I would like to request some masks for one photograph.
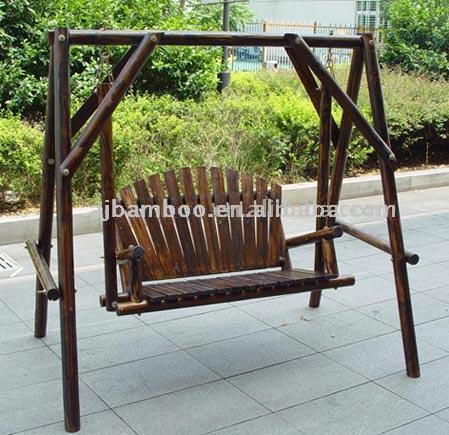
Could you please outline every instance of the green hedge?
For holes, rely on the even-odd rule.
[[[291,73],[235,73],[231,90],[222,95],[213,95],[201,101],[178,100],[171,96],[129,96],[119,106],[114,116],[114,146],[118,187],[130,182],[145,174],[162,171],[168,168],[199,165],[212,165],[229,166],[289,182],[310,179],[316,175],[318,132],[318,117],[303,91]],[[449,87],[447,82],[429,80],[396,72],[383,71],[384,89],[393,147],[404,165],[424,147],[449,147],[448,131],[449,123]],[[25,200],[36,201],[40,179],[39,154],[41,149],[42,131],[22,123],[16,118],[0,119],[0,190],[17,190]],[[98,201],[99,171],[99,152],[97,144],[88,155],[74,182],[77,202]],[[373,164],[375,160],[372,150],[365,146],[364,140],[356,133],[351,144],[348,163],[351,171]],[[360,103],[363,113],[369,115],[367,91],[365,87],[361,90]],[[342,81],[346,71],[338,70],[338,79]],[[336,120],[340,118],[341,110],[333,109]]]
[[[40,156],[42,152],[43,144],[43,136],[40,130],[22,122],[19,118],[12,117],[10,118],[0,118],[0,193],[11,190],[17,192],[20,197],[29,201],[36,202],[39,196],[39,191],[41,171],[41,163]]]

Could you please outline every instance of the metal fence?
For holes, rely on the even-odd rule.
[[[292,69],[293,67],[285,51],[282,47],[237,47],[230,50],[230,68],[234,71],[256,71],[263,68],[272,69]],[[369,31],[374,33],[379,43],[380,32],[376,29],[363,29],[352,26],[336,25],[323,25],[316,23],[309,24],[305,23],[295,23],[262,21],[248,24],[241,30],[248,33],[295,33],[301,35],[356,35],[366,31]],[[314,48],[314,52],[324,64],[345,64],[350,62],[352,53],[351,49],[340,49]]]

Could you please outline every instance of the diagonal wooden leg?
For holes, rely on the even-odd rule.
[[[326,224],[327,201],[328,197],[329,169],[329,156],[331,140],[331,123],[332,101],[331,96],[327,89],[323,86],[321,91],[320,112],[320,136],[319,155],[318,176],[317,191],[316,230],[322,230]],[[320,241],[315,244],[315,263],[314,268],[316,272],[325,272],[325,257],[323,247],[323,241]],[[318,307],[321,299],[321,291],[315,291],[311,293],[309,305],[312,307]]]
[[[69,151],[71,145],[70,122],[69,55],[69,33],[67,28],[58,28],[55,32],[54,54],[55,122],[56,198],[57,211],[59,288],[61,292],[60,307],[61,341],[62,376],[64,405],[65,427],[68,432],[77,432],[80,428],[80,416],[76,324],[74,274],[72,204],[71,182],[70,178],[64,175],[60,167],[61,163]]]
[[[420,371],[412,308],[403,238],[401,226],[397,193],[394,172],[385,162],[381,161],[380,165],[384,199],[385,204],[388,208],[387,222],[392,254],[392,258],[402,335],[407,374],[410,377],[416,378],[420,376]],[[389,137],[380,78],[380,71],[372,34],[363,35],[365,61],[374,126],[386,143],[389,143]]]
[[[38,245],[39,251],[49,265],[50,263],[51,241],[52,231],[53,211],[55,180],[54,127],[54,85],[53,49],[51,48],[50,55],[48,81],[48,88],[46,110],[46,122],[44,151],[42,160],[43,166],[40,206]],[[34,334],[36,338],[43,338],[46,334],[48,302],[47,295],[39,291],[43,290],[39,280],[37,277],[36,282],[35,317]]]
[[[335,208],[339,205],[339,200],[346,164],[348,147],[351,140],[353,123],[350,116],[345,112],[342,116],[340,131],[336,145],[336,149],[334,165],[331,180],[328,202],[329,206]],[[347,94],[355,103],[357,102],[363,69],[363,54],[361,49],[354,49],[349,74],[347,89]],[[323,241],[323,253],[325,260],[327,272],[338,274],[338,268],[334,240]],[[309,307],[318,307],[320,303],[320,299],[321,291],[311,293]],[[334,227],[336,219],[331,213],[327,218],[327,227]]]

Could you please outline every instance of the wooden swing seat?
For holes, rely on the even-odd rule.
[[[154,175],[123,188],[117,201],[128,212],[115,218],[118,256],[123,290],[112,307],[120,315],[263,297],[354,285],[354,277],[292,268],[287,250],[291,247],[321,242],[343,235],[340,227],[327,228],[285,240],[280,216],[281,186],[273,183],[270,190],[266,181],[230,169],[210,168],[210,179],[204,167],[194,169],[184,168],[178,172],[168,171],[162,176]],[[164,205],[172,208],[172,215],[164,216]],[[106,295],[100,299],[101,305],[106,306]]]

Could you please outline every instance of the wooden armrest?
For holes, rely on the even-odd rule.
[[[144,258],[145,253],[143,247],[139,246],[134,246],[132,245],[127,248],[117,252],[117,259],[120,261],[125,261],[129,263],[129,274],[130,298],[132,302],[138,303],[143,301],[142,289],[142,262]]]
[[[286,243],[287,247],[295,247],[314,243],[318,242],[322,240],[329,240],[343,236],[343,230],[341,226],[332,226],[334,227],[327,228],[327,227],[317,231],[286,239]]]
[[[122,261],[125,260],[131,261],[144,258],[144,251],[143,247],[139,246],[130,245],[128,248],[121,250],[117,252],[117,259]]]
[[[34,240],[29,240],[25,242],[25,243],[36,271],[36,273],[42,288],[43,289],[38,292],[46,294],[47,299],[54,301],[58,300],[61,297],[59,288],[56,284],[50,271],[46,260],[42,257]]]

